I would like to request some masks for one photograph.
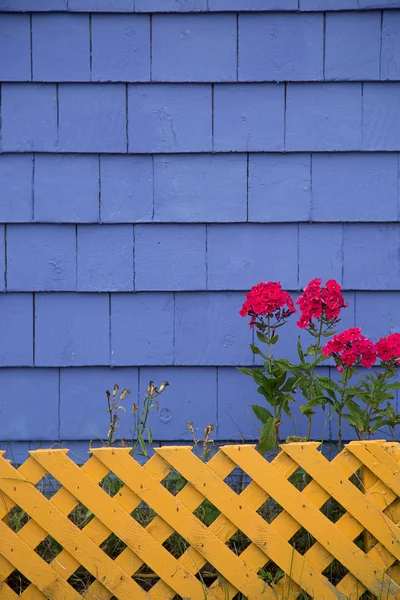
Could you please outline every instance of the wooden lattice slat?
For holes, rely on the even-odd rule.
[[[17,469],[0,454],[0,600],[16,600],[18,596],[9,579],[16,569],[29,581],[20,596],[29,600],[94,599],[99,600],[145,598],[158,600],[217,598],[223,600],[236,598],[296,599],[304,592],[316,599],[358,599],[368,590],[376,599],[400,599],[400,447],[397,443],[373,442],[352,442],[330,462],[319,452],[317,443],[287,444],[273,461],[269,462],[260,456],[252,445],[225,445],[205,464],[187,447],[162,447],[143,467],[131,457],[128,449],[98,448],[81,468],[68,457],[66,450],[40,450],[31,452],[28,460]],[[225,481],[238,466],[252,481],[238,494]],[[50,535],[63,549],[47,563],[37,548]],[[175,496],[162,484],[174,468],[187,482]],[[206,499],[220,513],[208,527],[195,512]],[[60,483],[60,489],[49,499],[35,487],[48,474]],[[69,580],[80,568],[91,575],[93,580],[84,591],[75,589]],[[281,512],[269,523],[257,512],[269,498],[281,507]],[[189,544],[179,556],[174,556],[164,544],[175,532]],[[82,505],[93,514],[93,519],[79,527],[70,519],[71,511]],[[113,533],[124,546],[119,556],[110,557],[101,547]],[[317,541],[302,553],[294,547],[293,538],[304,530]],[[145,503],[157,515],[146,525],[139,524],[132,513]],[[112,498],[100,484],[109,472],[123,484]],[[271,563],[283,572],[276,584],[264,581],[261,568]],[[312,480],[300,491],[288,480],[300,467]],[[342,515],[334,523],[320,510],[329,501],[341,507]],[[13,531],[11,515],[18,507],[31,518],[17,530]],[[249,543],[238,556],[229,540],[240,533]],[[342,579],[334,582],[326,573],[333,564],[341,564]],[[202,571],[206,566],[214,580],[210,585],[203,579]],[[140,573],[144,570],[150,584],[142,585]]]

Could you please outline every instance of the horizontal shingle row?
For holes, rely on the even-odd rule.
[[[317,151],[400,150],[400,122],[398,108],[400,101],[400,83],[376,83],[238,84],[102,84],[6,84],[1,85],[2,152],[12,152],[147,153],[281,151]]]
[[[70,367],[77,366],[185,366],[252,365],[253,357],[248,345],[252,341],[247,320],[238,315],[244,298],[243,292],[194,292],[170,293],[155,293],[111,294],[12,294],[0,295],[0,306],[2,317],[0,324],[0,357],[2,366]],[[356,325],[363,328],[364,333],[375,340],[400,329],[398,305],[400,300],[400,291],[380,292],[345,292],[349,307],[343,314],[341,329]],[[296,342],[299,331],[294,317],[280,333],[279,353],[290,360],[297,360]]]
[[[41,0],[39,4],[36,0],[0,0],[0,11],[33,11],[37,12],[58,11],[87,11],[112,13],[125,12],[167,12],[177,13],[181,12],[234,11],[315,11],[326,10],[330,11],[387,8],[400,8],[400,0]]]
[[[400,229],[398,225],[281,224],[181,225],[79,225],[6,225],[5,240],[6,262],[2,243],[0,271],[6,273],[1,288],[10,292],[22,291],[101,292],[212,290],[245,290],[260,280],[281,280],[285,287],[296,289],[315,276],[333,277],[344,284],[345,289],[400,290],[400,272],[397,267],[400,250]]]
[[[397,153],[340,153],[330,154],[286,153],[254,154],[203,154],[146,156],[138,155],[120,155],[0,154],[0,222],[79,223],[190,222],[347,222],[396,222],[399,218],[399,170]]]
[[[183,15],[133,15],[44,14],[0,16],[0,81],[69,82],[133,82],[162,81],[166,82],[273,81],[397,80],[400,75],[400,12],[368,12],[303,14],[299,13],[241,14],[237,18],[235,14]]]
[[[0,417],[2,421],[2,440],[27,440],[36,439],[53,441],[64,440],[92,440],[95,445],[106,437],[109,425],[105,404],[105,390],[118,383],[121,389],[128,387],[133,394],[125,398],[126,413],[122,414],[117,432],[119,438],[130,439],[132,426],[130,404],[143,398],[150,379],[158,383],[166,379],[170,385],[159,399],[160,407],[158,413],[150,415],[149,422],[155,440],[173,441],[180,440],[193,440],[187,425],[187,415],[189,411],[198,439],[202,436],[205,426],[212,423],[216,426],[212,436],[214,440],[253,440],[258,437],[257,422],[249,406],[250,402],[263,403],[252,380],[231,367],[116,368],[111,370],[100,368],[62,369],[1,369],[0,374],[0,383],[5,401],[0,405]],[[292,408],[296,425],[286,418],[281,431],[283,439],[289,434],[305,435],[306,419],[299,414],[299,406],[303,401],[300,395]],[[315,431],[323,429],[323,421],[326,415],[317,414],[314,420]],[[15,411],[14,397],[16,388],[18,392],[19,411]],[[76,452],[76,444],[67,441],[64,445]],[[81,446],[82,457],[87,457],[87,442],[85,447]],[[323,375],[329,375],[329,368],[321,369]],[[344,438],[350,433],[345,426]],[[77,413],[86,417],[76,419]],[[327,431],[324,439],[330,439]]]

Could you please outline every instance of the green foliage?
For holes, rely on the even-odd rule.
[[[380,372],[376,371],[361,378],[357,386],[350,387],[351,398],[348,399],[346,406],[349,412],[342,415],[354,429],[359,439],[368,439],[377,431],[384,427],[388,427],[391,432],[392,440],[395,436],[395,427],[400,424],[400,416],[394,408],[390,401],[394,399],[396,390],[400,388],[400,383],[392,381],[392,379],[396,373],[395,369],[389,367]],[[352,398],[357,398],[361,402],[361,406],[356,401]]]
[[[257,368],[238,368],[241,372],[251,377],[257,385],[257,391],[265,400],[271,410],[267,409],[265,406],[252,404],[251,407],[255,415],[261,423],[258,451],[263,454],[278,447],[279,441],[279,428],[282,422],[283,413],[290,417],[291,415],[290,405],[294,400],[292,395],[295,389],[296,377],[290,375],[290,364],[284,361],[274,361],[271,356],[271,347],[275,345],[279,338],[269,320],[264,332],[257,331],[258,339],[268,345],[268,353],[264,354],[254,343],[250,345],[254,354],[261,355],[265,360],[263,369]]]

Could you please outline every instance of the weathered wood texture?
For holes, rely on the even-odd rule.
[[[28,600],[45,599],[53,600],[86,598],[96,600],[150,598],[154,600],[183,599],[202,600],[206,598],[292,599],[310,597],[320,600],[359,599],[369,590],[371,598],[400,599],[400,448],[398,444],[375,441],[351,443],[330,462],[318,450],[318,443],[285,444],[276,458],[270,462],[260,456],[252,445],[225,445],[207,462],[203,462],[187,447],[161,447],[143,467],[131,457],[127,448],[94,450],[86,463],[80,468],[68,457],[66,450],[33,450],[28,460],[16,470],[4,457],[0,456],[0,599],[12,600],[18,597],[8,583],[16,569],[31,583],[20,595]],[[62,548],[56,557],[47,562],[34,550],[50,535]],[[252,481],[239,494],[225,481],[238,466]],[[69,580],[80,566],[94,576],[84,593],[74,588]],[[36,486],[48,473],[60,483],[60,488],[49,500]],[[206,500],[213,505],[218,516],[207,527],[194,512]],[[174,532],[186,540],[188,546],[179,557],[173,555],[164,543]],[[175,494],[161,484],[173,469],[185,479],[184,487]],[[124,549],[115,557],[109,556],[101,546],[112,532],[121,541]],[[98,485],[110,472],[124,484],[113,497]],[[317,541],[302,553],[290,540],[302,529]],[[131,513],[144,502],[156,515],[145,527]],[[95,516],[78,527],[68,516],[80,505]],[[10,515],[17,505],[31,518],[17,530],[12,528]],[[269,523],[259,510],[270,498],[281,510]],[[320,510],[330,500],[340,506],[343,512],[335,522]],[[301,491],[288,479],[300,469],[312,479]],[[326,570],[334,561],[342,566],[342,577],[335,585],[326,575]],[[228,540],[239,533],[248,540],[239,556]],[[273,582],[262,575],[268,565],[274,564],[282,573]],[[211,582],[199,575],[206,564],[214,576]],[[140,580],[147,576],[150,585],[143,587]]]

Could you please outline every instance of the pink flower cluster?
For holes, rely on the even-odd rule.
[[[392,361],[396,363],[400,362],[400,333],[395,333],[385,337],[381,338],[376,344],[375,346],[378,357],[383,361],[388,362]]]
[[[374,344],[361,333],[361,329],[357,328],[351,328],[334,336],[322,349],[324,356],[332,355],[339,360],[338,370],[343,372],[343,365],[348,366],[355,366],[360,364],[367,368],[371,368],[376,361],[376,350]]]
[[[253,327],[258,316],[274,316],[278,320],[286,318],[296,311],[293,301],[288,292],[284,291],[280,283],[276,282],[261,282],[254,286],[246,296],[246,299],[240,311],[241,316],[251,315],[250,327]]]
[[[340,284],[333,280],[327,280],[325,287],[321,287],[321,278],[314,278],[306,287],[302,295],[296,300],[301,310],[301,315],[297,324],[300,328],[304,329],[308,327],[313,319],[318,319],[323,315],[327,320],[332,321],[338,318],[341,309],[348,306],[343,297]]]

